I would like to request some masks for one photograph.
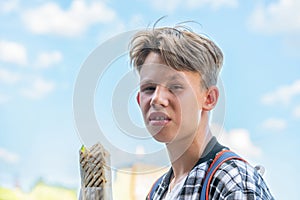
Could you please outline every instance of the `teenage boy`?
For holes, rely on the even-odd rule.
[[[217,79],[223,63],[223,54],[219,47],[209,38],[182,27],[165,27],[163,28],[152,28],[140,31],[132,38],[130,45],[130,58],[140,77],[140,88],[137,99],[144,118],[144,122],[148,130],[156,140],[165,144],[167,149],[172,166],[169,171],[156,182],[146,198],[155,200],[164,199],[180,199],[199,200],[205,177],[214,159],[228,148],[222,146],[212,134],[209,127],[209,119],[210,113],[216,106],[219,95],[217,84]],[[273,198],[265,182],[256,169],[241,159],[230,159],[220,165],[212,176],[208,188],[207,199],[260,199],[267,200]]]

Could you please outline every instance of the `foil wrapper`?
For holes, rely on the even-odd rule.
[[[111,177],[110,160],[110,156],[109,154],[100,143],[96,143],[90,148],[83,146],[82,147],[79,152],[80,156],[80,165],[81,185],[81,189],[80,193],[79,200],[112,200],[112,190]]]

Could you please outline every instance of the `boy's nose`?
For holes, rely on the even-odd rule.
[[[168,97],[168,91],[166,87],[160,86],[158,86],[156,87],[151,99],[150,104],[152,106],[156,108],[163,107],[169,106],[167,105],[169,104]]]

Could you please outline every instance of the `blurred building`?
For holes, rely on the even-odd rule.
[[[159,168],[156,166],[147,165],[143,164],[134,164],[131,168],[127,168],[121,169],[116,172],[114,176],[113,185],[113,200],[136,200],[145,199],[145,198],[153,184],[156,180],[169,169],[165,167],[163,168]]]

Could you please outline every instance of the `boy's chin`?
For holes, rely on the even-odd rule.
[[[165,138],[161,137],[152,137],[158,142],[163,143],[167,145],[167,144],[172,143],[172,139]]]

